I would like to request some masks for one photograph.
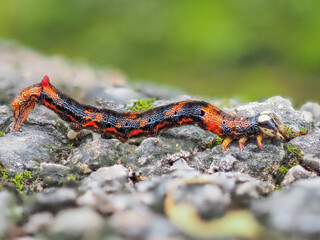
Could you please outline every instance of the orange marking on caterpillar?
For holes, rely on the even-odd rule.
[[[91,127],[92,126],[97,129],[99,128],[94,121],[90,120],[92,121],[88,121],[82,125],[84,128],[87,127]]]
[[[71,119],[73,122],[77,122],[77,121],[71,114],[67,114],[67,117]]]
[[[181,108],[187,103],[192,101],[188,100],[187,101],[181,102],[176,105],[172,106],[172,108],[166,112],[166,115],[167,117],[175,115],[175,113],[181,110]]]
[[[142,127],[146,126],[146,125],[148,122],[148,120],[144,118],[140,118],[142,119],[136,119],[135,121],[139,122],[139,126]]]
[[[128,134],[128,137],[132,137],[138,135],[138,134],[144,132],[140,129],[136,129],[132,131]]]
[[[191,118],[187,118],[189,119],[183,119],[178,122],[178,123],[182,125],[184,123],[189,123],[193,121],[193,119]]]
[[[89,120],[93,120],[99,122],[103,121],[103,114],[96,112],[92,112],[92,110],[88,111],[90,110],[84,110],[84,112],[87,116],[86,119]]]
[[[110,133],[115,132],[113,133],[117,133],[117,130],[113,127],[109,127],[111,128],[107,128],[106,131]]]
[[[156,125],[155,130],[157,131],[162,128],[168,124],[167,122],[163,122],[163,123]]]
[[[129,115],[125,116],[125,119],[129,120],[132,119],[137,119],[138,121],[137,117],[137,113],[125,112],[123,112]]]
[[[53,104],[48,103],[48,102],[45,101],[43,102],[45,106],[46,106],[50,109],[56,112],[61,113],[62,113],[62,111],[57,109],[55,105]]]
[[[202,109],[204,112],[203,120],[207,127],[205,129],[211,131],[220,136],[222,136],[221,131],[221,126],[222,118],[218,113],[220,110],[216,107],[211,105],[207,107],[202,107]]]

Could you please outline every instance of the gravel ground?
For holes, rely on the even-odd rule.
[[[0,42],[0,121],[0,162],[1,166],[0,201],[0,239],[40,240],[45,239],[108,239],[112,240],[133,239],[295,239],[320,239],[320,104],[307,102],[299,109],[294,109],[290,100],[275,96],[264,101],[243,104],[233,101],[233,109],[219,105],[223,110],[244,116],[251,116],[265,110],[274,112],[284,124],[288,124],[296,130],[307,128],[309,133],[285,143],[278,139],[268,138],[263,139],[264,151],[259,149],[254,138],[245,143],[244,151],[240,151],[236,142],[230,144],[227,151],[222,151],[217,135],[194,126],[186,126],[168,130],[156,138],[133,139],[124,144],[115,139],[103,139],[89,131],[83,131],[76,140],[69,140],[67,136],[68,126],[54,114],[43,107],[37,107],[30,115],[28,122],[23,124],[20,132],[11,132],[13,119],[10,102],[21,89],[38,81],[46,74],[50,75],[54,84],[82,102],[110,107],[119,111],[126,111],[138,98],[157,96],[154,106],[191,98],[173,90],[168,92],[149,86],[140,86],[138,90],[127,85],[125,78],[118,72],[105,69],[95,69],[86,64],[70,62],[60,57],[48,57],[8,42]],[[223,102],[218,99],[210,103]]]

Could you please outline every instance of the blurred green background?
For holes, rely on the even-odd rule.
[[[23,44],[37,49],[47,54],[61,54],[74,59],[82,59],[99,66],[113,67],[121,70],[133,80],[148,80],[180,87],[190,93],[207,95],[215,97],[238,97],[244,100],[259,100],[278,94],[292,98],[297,105],[309,100],[320,101],[320,1],[316,0],[257,0],[253,1],[243,0],[218,1],[172,0],[153,1],[149,0],[45,0],[2,0],[0,4],[0,37],[14,39]]]

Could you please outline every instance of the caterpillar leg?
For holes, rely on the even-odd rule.
[[[230,144],[233,139],[229,137],[227,137],[223,140],[222,145],[222,149],[225,150],[226,150],[227,146]]]
[[[241,140],[237,141],[239,142],[239,145],[240,151],[243,151],[244,143],[249,139],[247,137],[243,137],[239,139]]]
[[[256,139],[257,139],[257,143],[260,149],[263,150],[263,148],[262,144],[263,134],[261,133],[262,134],[258,134],[258,135]]]

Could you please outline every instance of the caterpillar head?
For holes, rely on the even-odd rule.
[[[288,140],[288,137],[284,129],[284,128],[279,120],[276,116],[276,115],[270,112],[265,111],[258,114],[257,125],[260,131],[264,134],[271,137],[279,137],[280,139],[284,139]]]
[[[22,123],[26,121],[30,112],[34,109],[35,105],[39,100],[42,89],[50,84],[50,80],[46,75],[41,82],[42,83],[37,83],[23,89],[22,90],[13,100],[11,104],[12,107],[14,111],[14,118],[13,129],[15,130],[19,130]]]
[[[48,76],[44,76],[44,77],[41,81],[41,83],[37,83],[30,86],[22,89],[22,90],[14,99],[11,104],[12,108],[15,110],[17,110],[23,106],[29,105],[32,101],[33,102],[37,101],[40,96],[41,91],[43,87],[47,87],[50,83]]]

